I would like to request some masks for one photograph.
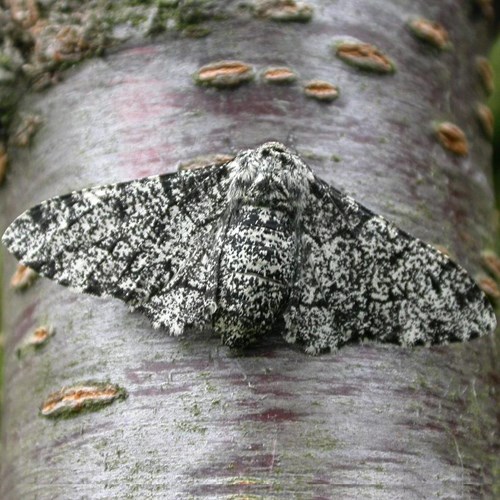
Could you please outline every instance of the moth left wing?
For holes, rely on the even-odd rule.
[[[296,282],[292,289],[289,307],[284,313],[285,337],[288,341],[304,344],[306,352],[317,353],[328,348],[333,349],[353,339],[368,338],[405,345],[442,343],[455,340],[465,340],[491,332],[495,328],[496,320],[493,310],[483,293],[464,270],[439,251],[406,233],[324,182],[315,178],[301,224],[300,258]]]
[[[206,277],[214,274],[212,268],[217,259],[210,253],[216,250],[212,241],[227,205],[227,177],[229,166],[224,165],[151,177],[128,182],[86,189],[48,200],[22,214],[9,226],[3,237],[3,244],[24,264],[32,268],[40,274],[79,291],[101,296],[114,296],[147,313],[155,326],[165,326],[173,333],[180,333],[184,324],[200,321],[207,305],[205,301]]]

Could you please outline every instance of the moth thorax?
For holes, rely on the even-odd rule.
[[[306,193],[308,186],[291,182],[288,175],[284,173],[281,176],[268,178],[264,180],[258,181],[250,185],[245,192],[242,201],[244,204],[262,207],[268,207],[274,210],[287,213],[291,216],[303,207]]]

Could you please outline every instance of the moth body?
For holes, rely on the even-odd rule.
[[[272,328],[288,300],[296,266],[297,242],[293,221],[289,213],[264,207],[243,205],[235,213],[228,228],[222,249],[219,272],[217,306],[213,319],[214,331],[220,335],[223,343],[230,346],[242,346],[249,343]]]
[[[232,202],[228,207],[228,225],[221,251],[218,279],[217,310],[212,320],[215,332],[220,334],[223,344],[231,346],[242,346],[271,330],[278,321],[288,301],[296,270],[299,249],[298,224],[312,177],[310,170],[303,162],[279,143],[267,143],[256,151],[242,156],[231,171],[229,192]]]

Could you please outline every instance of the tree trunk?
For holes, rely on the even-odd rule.
[[[23,292],[6,289],[16,261],[6,255],[4,299],[5,365],[0,498],[221,498],[236,495],[276,498],[491,498],[500,494],[497,423],[499,378],[497,342],[492,336],[461,345],[409,349],[370,343],[346,346],[337,353],[311,357],[273,338],[237,357],[206,332],[172,339],[118,301],[79,295],[41,278]],[[493,243],[494,205],[490,164],[491,148],[477,120],[476,105],[486,97],[475,61],[490,47],[491,33],[478,8],[468,0],[425,1],[315,0],[310,22],[277,22],[265,17],[271,12],[237,8],[237,2],[180,2],[169,10],[178,14],[184,31],[170,30],[153,40],[136,41],[64,72],[64,81],[41,93],[27,93],[20,105],[20,112],[39,114],[44,121],[29,147],[10,147],[10,167],[2,195],[4,226],[23,210],[44,199],[76,189],[171,171],[181,162],[200,155],[231,154],[273,139],[295,148],[318,175],[416,236],[445,248],[474,275],[479,272],[481,250]],[[38,410],[50,393],[88,381],[115,383],[126,390],[129,398],[68,418],[46,419]],[[348,64],[335,55],[335,43],[353,38],[376,46],[394,62],[394,73],[369,72]],[[223,60],[239,60],[253,67],[257,78],[233,88],[196,85],[193,77],[203,65]],[[451,45],[443,51],[414,36],[406,24],[413,15],[439,22],[448,30]],[[467,137],[468,155],[458,155],[441,145],[434,128],[442,121],[457,124]],[[339,87],[341,96],[332,103],[304,95],[304,87],[309,80],[323,80]],[[268,83],[262,73],[266,68],[287,66],[298,75],[296,82],[280,85]],[[51,325],[56,333],[39,349],[26,349],[31,334],[40,325]],[[185,36],[203,33],[201,28],[210,30],[204,39]]]

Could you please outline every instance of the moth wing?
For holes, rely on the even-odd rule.
[[[200,321],[207,304],[204,299],[205,277],[214,275],[211,268],[217,262],[209,248],[214,248],[213,239],[227,204],[228,164],[173,174],[160,175],[122,183],[91,188],[50,199],[32,208],[17,218],[6,231],[2,239],[7,248],[24,264],[32,268],[40,274],[78,291],[100,296],[116,297],[145,312],[156,326],[165,326],[173,333],[180,333],[182,324]],[[173,311],[169,316],[165,311],[169,308]]]
[[[155,327],[166,327],[172,335],[178,335],[182,333],[185,325],[200,325],[208,321],[216,307],[215,299],[217,292],[221,245],[217,245],[225,231],[224,214],[221,214],[221,220],[213,225],[201,234],[192,234],[192,239],[189,243],[191,250],[190,255],[186,256],[187,261],[180,263],[177,271],[170,281],[164,282],[150,293],[147,300],[138,305],[137,308],[149,317]]]
[[[290,305],[284,314],[286,339],[290,342],[303,343],[307,352],[317,353],[328,348],[334,349],[352,339],[368,338],[405,345],[444,343],[457,340],[466,340],[494,331],[496,319],[491,305],[467,272],[433,247],[411,236],[319,179],[312,185],[308,205],[303,215],[300,246],[301,254],[296,283],[291,292]]]

